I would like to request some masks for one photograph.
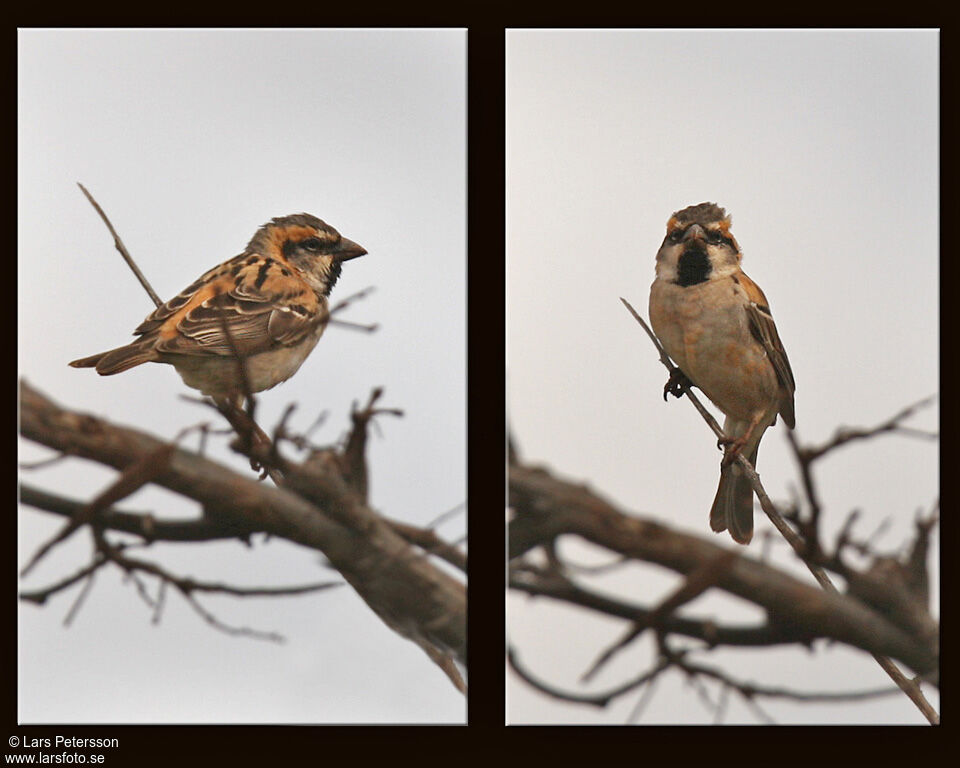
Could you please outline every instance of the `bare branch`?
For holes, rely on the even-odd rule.
[[[440,514],[425,526],[428,529],[434,529],[438,527],[447,520],[464,512],[465,512],[466,506],[464,502],[461,502],[450,509]]]
[[[769,623],[757,625],[739,625],[719,624],[712,619],[684,617],[673,615],[660,618],[656,627],[666,634],[682,635],[702,641],[708,646],[764,647],[783,644],[798,644],[809,647],[815,638],[801,626]],[[511,568],[510,588],[532,595],[547,597],[589,609],[605,615],[626,619],[635,625],[654,628],[652,620],[653,610],[590,591],[572,582],[556,571],[545,572],[541,578],[527,567],[522,571],[515,566]]]
[[[183,595],[187,602],[202,619],[215,629],[229,635],[245,637],[279,643],[285,642],[285,638],[278,633],[261,631],[246,627],[235,627],[223,623],[201,605],[192,594],[187,593]]]
[[[169,465],[153,482],[200,502],[208,519],[243,530],[259,530],[320,551],[378,615],[399,633],[422,645],[426,642],[466,663],[465,587],[419,554],[364,502],[329,463],[286,463],[282,489],[260,484],[195,453],[177,447],[171,451]],[[165,444],[144,433],[61,408],[21,381],[21,434],[36,442],[123,470]],[[268,454],[254,446],[254,457],[264,461]]]
[[[650,679],[643,688],[641,694],[630,713],[627,719],[627,723],[635,723],[639,721],[646,707],[652,699],[659,679],[659,675]]]
[[[159,474],[165,471],[174,446],[170,444],[160,446],[125,468],[118,479],[75,514],[56,536],[42,546],[35,554],[21,572],[20,576],[26,576],[36,563],[56,545],[67,538],[80,527],[92,521],[102,509],[130,495],[151,481]]]
[[[423,645],[423,649],[431,659],[447,676],[453,684],[462,694],[466,694],[467,690],[466,682],[457,667],[452,655],[442,651],[431,645]]]
[[[365,298],[375,290],[374,286],[369,286],[342,299],[328,311],[331,316],[345,309],[352,304]]]
[[[21,592],[19,598],[25,601],[43,605],[49,597],[62,591],[87,578],[108,562],[103,556],[96,556],[92,562],[75,573],[47,587],[37,590]]]
[[[159,624],[163,609],[165,606],[165,601],[167,590],[168,581],[164,580],[160,580],[159,584],[157,597],[155,601],[155,609],[150,622],[155,625]]]
[[[510,505],[517,515],[511,525],[511,541],[515,530],[520,530],[519,537],[532,546],[564,534],[574,534],[613,552],[639,560],[659,564],[686,575],[715,560],[726,549],[701,538],[683,534],[632,514],[625,514],[587,489],[558,479],[542,470],[513,466],[509,478]],[[910,636],[854,598],[813,588],[778,570],[740,555],[718,574],[717,587],[766,609],[770,621],[790,627],[801,625],[810,636],[830,638],[876,653],[894,656],[918,671],[926,673],[936,670],[938,662],[936,651],[918,638]]]
[[[92,570],[86,578],[82,588],[74,602],[64,618],[63,624],[66,628],[70,625],[92,589],[96,576],[96,570]]]
[[[775,698],[803,702],[839,703],[871,699],[900,694],[900,688],[893,686],[855,691],[799,691],[780,686],[768,686],[736,680],[718,668],[688,661],[689,653],[682,656],[671,657],[671,663],[689,675],[706,677],[721,682],[724,687],[738,691],[745,699],[752,699],[756,697]]]
[[[901,410],[885,421],[873,428],[861,428],[839,427],[829,441],[819,446],[805,446],[801,448],[795,446],[798,459],[802,464],[809,464],[833,450],[850,442],[858,440],[868,439],[884,433],[895,433],[930,440],[935,440],[939,438],[939,433],[924,431],[904,426],[900,423],[921,409],[929,405],[936,399],[936,395],[925,398]]]
[[[646,628],[651,627],[658,628],[666,618],[683,605],[691,601],[716,584],[721,575],[731,566],[738,555],[735,551],[729,550],[721,553],[715,558],[700,565],[687,575],[680,587],[670,594],[655,608],[649,613],[644,622],[635,624],[623,637],[605,651],[600,656],[580,679],[586,681],[593,677],[606,662],[616,653],[641,635]]]
[[[221,593],[239,597],[260,596],[283,596],[303,594],[340,586],[340,581],[291,587],[237,587],[220,583],[205,582],[176,576],[154,563],[130,557],[124,554],[124,545],[112,545],[100,532],[94,536],[98,552],[102,557],[116,565],[135,581],[141,594],[153,609],[153,622],[157,621],[165,592],[162,587],[167,584],[173,586],[205,621],[215,628],[228,634],[283,643],[283,637],[276,633],[264,632],[244,627],[238,628],[230,627],[217,619],[196,600],[195,592]],[[156,600],[149,599],[144,588],[136,578],[137,573],[145,573],[158,579],[162,585]]]
[[[335,325],[347,329],[370,333],[375,332],[379,327],[379,323],[364,324],[332,318],[328,321],[331,325]]]
[[[467,560],[466,554],[453,545],[443,540],[433,531],[427,528],[421,528],[389,518],[383,518],[394,531],[411,543],[419,547],[428,554],[435,555],[462,571],[466,572]]]
[[[159,519],[148,513],[122,511],[110,507],[100,511],[96,523],[104,529],[137,535],[147,541],[196,542],[235,538],[248,542],[251,534],[258,531],[231,524],[228,520],[218,521],[205,517],[185,519]],[[20,502],[59,516],[73,517],[87,504],[42,490],[26,484],[20,484]]]
[[[63,461],[68,458],[70,458],[68,454],[61,452],[49,458],[32,462],[21,462],[17,465],[20,469],[32,471],[51,467]]]
[[[303,595],[342,586],[344,582],[338,581],[279,587],[241,587],[223,583],[198,580],[191,577],[178,577],[157,564],[123,555],[121,547],[107,545],[104,552],[105,556],[128,573],[141,572],[151,575],[175,587],[183,594],[189,594],[195,592],[220,593],[238,597],[269,597]]]
[[[539,680],[530,673],[520,664],[515,648],[508,646],[508,662],[512,670],[527,683],[544,694],[563,701],[586,704],[602,708],[608,706],[613,700],[654,680],[669,664],[662,660],[652,669],[629,681],[620,686],[598,694],[580,694],[564,691]]]
[[[162,305],[162,301],[153,289],[127,250],[119,236],[108,218],[100,206],[88,191],[81,183],[77,182],[79,187],[105,223],[108,229],[113,237],[115,246],[135,275],[157,308]]]

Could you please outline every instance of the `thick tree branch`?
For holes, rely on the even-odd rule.
[[[179,448],[172,451],[168,464],[152,481],[201,503],[207,519],[244,530],[260,530],[322,552],[374,611],[399,633],[421,645],[428,643],[466,662],[465,587],[418,553],[356,495],[339,473],[327,467],[287,462],[283,488],[267,487],[194,453]],[[123,470],[165,444],[142,432],[109,423],[104,419],[63,409],[25,383],[20,382],[21,433],[30,440]]]
[[[657,616],[654,609],[650,609],[588,590],[556,571],[537,574],[526,568],[511,568],[510,588],[535,596],[542,596],[586,608],[601,614],[625,619],[640,627],[656,628],[668,634],[680,635],[703,641],[707,646],[762,647],[785,644],[798,644],[809,646],[814,638],[801,627],[770,623],[738,626],[718,623],[711,619],[698,619],[673,615]]]
[[[518,538],[527,546],[545,543],[563,534],[574,534],[609,550],[637,560],[656,563],[687,576],[722,556],[724,549],[703,539],[673,531],[662,525],[623,513],[587,489],[558,479],[541,469],[515,466],[510,469],[509,487],[510,503],[517,516],[511,524],[511,543]],[[788,627],[802,627],[806,636],[833,639],[870,652],[895,657],[921,674],[937,669],[938,659],[935,649],[904,632],[854,598],[813,588],[765,564],[741,556],[716,574],[716,587],[765,608],[770,622]],[[511,556],[518,552],[511,547]]]
[[[227,521],[218,522],[207,517],[180,519],[156,518],[152,513],[123,511],[110,507],[100,512],[97,521],[102,528],[137,535],[147,541],[196,542],[238,538],[247,541],[250,535],[260,531],[239,525],[232,525]],[[44,511],[66,517],[72,517],[86,505],[79,501],[45,491],[28,484],[20,484],[20,502]]]

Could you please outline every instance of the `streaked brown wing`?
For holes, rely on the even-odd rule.
[[[243,267],[243,262],[249,258],[249,254],[240,254],[232,259],[209,270],[170,300],[155,309],[134,331],[134,335],[145,335],[157,330],[161,327],[166,320],[185,307],[203,287],[224,275]]]
[[[177,333],[161,339],[155,347],[160,352],[200,355],[232,355],[234,346],[243,356],[270,350],[278,346],[295,344],[318,325],[318,316],[308,316],[302,307],[276,306],[269,303],[238,299],[232,294],[221,295],[200,303],[186,312],[176,325]]]
[[[234,346],[243,355],[254,354],[280,346],[296,344],[326,319],[315,293],[286,266],[274,260],[256,256],[244,256],[233,260],[207,274],[211,280],[198,287],[192,286],[184,291],[181,296],[193,290],[188,299],[151,330],[158,338],[156,348],[158,352],[198,355],[232,356]],[[167,304],[172,305],[179,300],[179,296]]]
[[[757,285],[743,273],[739,279],[751,301],[746,306],[746,312],[751,333],[764,348],[772,364],[781,388],[781,397],[779,405],[779,413],[790,428],[795,428],[794,394],[796,387],[791,367],[764,294]]]

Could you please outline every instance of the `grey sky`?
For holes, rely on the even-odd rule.
[[[666,375],[649,341],[618,300],[626,297],[645,317],[656,252],[672,211],[708,200],[727,208],[744,255],[743,268],[766,292],[796,376],[797,435],[806,442],[824,442],[838,425],[874,425],[938,389],[938,35],[937,31],[515,30],[507,33],[507,316],[509,421],[523,457],[597,489],[620,506],[704,537],[713,537],[706,519],[719,474],[715,439],[688,403],[660,398]],[[938,446],[900,437],[886,437],[842,451],[817,470],[829,541],[853,507],[863,509],[858,531],[864,538],[888,517],[891,527],[878,543],[883,550],[907,539],[916,509],[928,509],[938,495]],[[526,665],[538,676],[571,689],[600,650],[621,634],[621,623],[589,619],[585,613],[511,595],[507,608],[510,633]],[[793,651],[723,651],[713,659],[738,677],[808,690],[879,687],[890,681],[864,654],[820,648],[815,656]],[[764,704],[778,722],[923,722],[918,712],[903,696],[858,706]],[[511,722],[624,722],[636,696],[601,712],[550,701],[508,676],[508,717]],[[661,684],[645,713],[644,723],[711,722],[696,693],[676,678]],[[764,437],[757,468],[773,498],[786,499],[798,483],[780,424]],[[652,605],[676,583],[670,574],[633,566],[604,578],[603,589]],[[736,601],[707,595],[687,607],[691,613],[757,621],[756,611]],[[650,664],[652,648],[644,644],[600,676],[595,687],[603,690]],[[609,562],[588,546],[569,542],[564,552],[578,562]],[[755,722],[748,709],[732,701],[727,722]],[[914,419],[915,426],[937,428],[936,405]],[[776,563],[789,563],[784,544],[773,550]],[[758,531],[772,528],[760,514]]]
[[[383,417],[370,441],[371,502],[387,515],[421,525],[465,501],[465,118],[465,30],[300,30],[28,30],[19,32],[19,369],[29,382],[58,401],[167,438],[213,413],[178,399],[188,391],[172,368],[150,364],[109,379],[66,367],[69,360],[123,344],[153,305],[119,257],[104,226],[74,184],[80,180],[97,197],[158,293],[167,299],[215,264],[240,252],[257,227],[275,216],[304,211],[318,216],[367,249],[370,255],[346,264],[333,301],[372,285],[376,291],[344,312],[342,318],[381,326],[371,335],[332,326],[296,377],[259,398],[259,421],[272,428],[289,402],[300,403],[293,425],[305,430],[321,411],[329,415],[314,441],[332,443],[344,434],[352,401],[365,401],[374,385],[386,388],[382,405],[404,409],[403,419]],[[100,578],[71,628],[60,626],[73,594],[60,597],[44,608],[20,606],[19,716],[22,722],[462,722],[465,700],[419,648],[389,631],[348,587],[311,597],[246,601],[210,598],[204,603],[225,623],[281,632],[285,646],[233,638],[212,630],[172,593],[158,627],[132,587],[115,575]],[[158,546],[147,552],[175,572],[247,585],[305,583],[334,577],[313,553],[280,541],[258,542],[252,552],[242,545]],[[86,499],[109,483],[113,472],[76,460],[24,476],[27,482]],[[80,535],[48,556],[21,588],[47,584],[87,562],[88,538]],[[20,514],[20,564],[61,522],[25,507]],[[151,487],[124,502],[127,508],[174,515],[198,511],[172,494]],[[249,465],[228,452],[221,439],[209,454],[249,474]],[[465,534],[464,512],[440,529],[451,540]],[[22,442],[21,459],[48,457],[50,452]]]

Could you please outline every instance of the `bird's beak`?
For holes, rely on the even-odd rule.
[[[341,238],[340,244],[336,252],[337,260],[341,262],[345,261],[367,254],[367,251],[360,245],[346,238]]]
[[[703,240],[705,236],[704,229],[698,224],[692,224],[687,230],[683,238],[683,242],[696,239],[697,240]]]

